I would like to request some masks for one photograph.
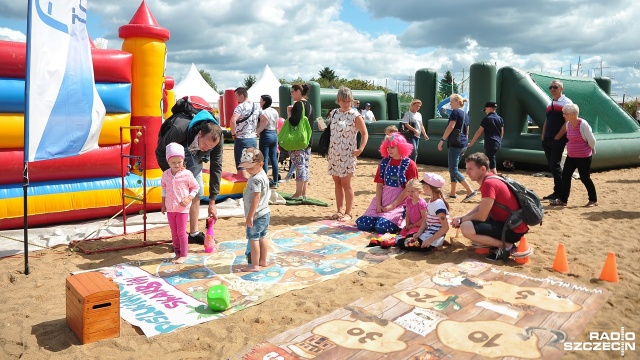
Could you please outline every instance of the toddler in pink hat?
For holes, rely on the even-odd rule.
[[[184,161],[185,155],[185,151],[183,146],[177,143],[171,143],[166,146],[166,157],[170,168],[163,172],[161,180],[162,200],[162,213],[167,215],[171,231],[175,256],[173,260],[174,263],[183,263],[187,260],[188,250],[188,239],[186,231],[189,209],[192,201],[199,191],[199,184],[191,172],[185,168]]]

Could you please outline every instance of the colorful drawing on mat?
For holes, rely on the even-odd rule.
[[[258,304],[268,299],[289,291],[302,288],[379,263],[398,254],[397,249],[368,248],[369,238],[374,235],[340,223],[323,221],[312,225],[275,231],[269,234],[271,245],[268,261],[272,265],[258,273],[239,273],[239,269],[246,266],[245,252],[246,240],[221,242],[214,254],[190,253],[186,262],[182,264],[174,264],[165,259],[161,259],[117,265],[98,270],[119,284],[121,291],[121,318],[141,328],[148,337],[219,318]],[[226,284],[231,296],[231,307],[222,313],[214,313],[206,306],[209,286]],[[152,321],[159,321],[154,317],[148,317],[146,308],[162,313],[162,327]]]
[[[443,264],[430,273],[424,273],[399,283],[394,291],[380,299],[363,299],[302,326],[285,332],[251,348],[242,358],[248,360],[270,358],[293,359],[336,359],[341,358],[392,359],[435,359],[479,356],[495,358],[510,356],[529,359],[560,358],[564,352],[563,343],[577,337],[584,329],[590,318],[603,306],[610,294],[606,291],[573,284],[551,278],[537,278],[495,268],[489,264],[470,260],[457,264]]]

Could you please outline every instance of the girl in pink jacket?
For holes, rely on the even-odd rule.
[[[186,229],[188,222],[188,215],[191,202],[198,193],[199,189],[199,184],[191,172],[185,168],[184,161],[185,155],[185,151],[183,146],[177,143],[171,143],[166,146],[166,157],[170,168],[163,172],[161,180],[162,196],[162,205],[161,210],[163,214],[167,214],[172,236],[172,240],[175,256],[172,263],[185,263],[188,253],[188,240]]]

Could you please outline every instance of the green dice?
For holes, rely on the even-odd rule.
[[[219,284],[210,287],[207,294],[207,300],[209,308],[214,311],[224,311],[229,307],[230,303],[230,294],[228,289],[224,284]]]

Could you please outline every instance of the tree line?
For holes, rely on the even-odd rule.
[[[305,80],[300,77],[288,80],[283,78],[279,78],[280,84],[300,84],[309,81],[314,81],[319,83],[321,88],[338,88],[341,86],[346,86],[353,90],[373,90],[382,91],[388,93],[394,91],[384,86],[376,85],[372,81],[357,79],[348,79],[339,77],[334,70],[328,67],[324,67],[318,72],[318,76]],[[443,75],[438,84],[437,103],[447,98],[454,93],[458,93],[460,84],[456,82],[451,71],[447,70]],[[622,106],[633,118],[637,120],[637,112],[639,108],[637,99],[632,101],[625,101]],[[413,94],[407,93],[398,94],[401,105],[401,112],[405,112],[408,108],[408,104],[413,98]],[[209,72],[203,70],[199,70],[202,77],[216,92],[223,94],[218,89]],[[248,89],[252,87],[258,79],[253,75],[249,75],[243,81],[243,86]]]

